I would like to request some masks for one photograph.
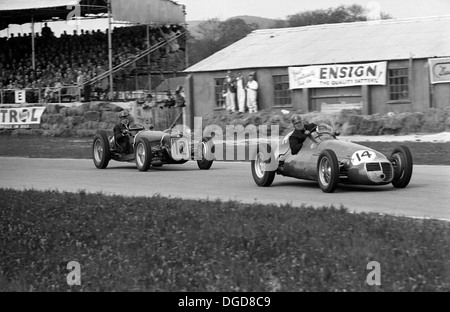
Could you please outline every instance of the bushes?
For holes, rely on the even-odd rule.
[[[387,135],[419,133],[436,133],[450,130],[450,107],[443,109],[430,109],[424,112],[393,113],[368,115],[362,115],[360,110],[344,110],[338,113],[309,112],[302,115],[306,121],[318,124],[323,123],[329,124],[344,135]],[[41,131],[34,131],[29,134],[37,135],[42,134],[48,136],[89,136],[99,130],[111,130],[117,121],[117,112],[124,108],[108,103],[85,103],[79,106],[67,107],[59,105],[48,105],[41,118]],[[205,115],[202,121],[203,128],[209,125],[217,125],[225,131],[226,125],[241,125],[245,128],[250,125],[278,125],[281,134],[285,134],[293,128],[290,121],[293,114],[300,113],[295,111],[284,114],[278,110],[268,110],[255,113],[229,113],[225,111],[215,111]]]
[[[396,113],[366,115],[362,115],[360,110],[344,110],[338,113],[328,114],[321,112],[311,112],[302,115],[307,122],[312,122],[317,124],[324,123],[329,124],[344,135],[384,135],[420,133],[434,133],[450,131],[450,108],[443,109],[430,109],[424,112],[415,112],[395,114]],[[281,127],[279,132],[283,134],[292,129],[290,120],[293,114],[298,112],[290,112],[287,114],[283,114],[278,111],[261,111],[253,114],[243,113],[228,113],[223,111],[210,113],[203,118],[203,126],[214,124],[218,125],[225,130],[225,125],[236,125],[240,124],[245,127],[250,124],[259,125],[268,125],[277,124]]]
[[[105,103],[85,103],[79,106],[67,107],[59,105],[48,105],[41,118],[40,131],[30,131],[29,134],[59,137],[91,137],[99,130],[112,130],[117,120],[117,112],[124,109],[113,104]],[[13,130],[11,134],[25,134],[25,130]]]

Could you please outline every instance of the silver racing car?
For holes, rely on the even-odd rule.
[[[298,154],[292,155],[289,145],[289,137],[292,132],[283,137],[274,147],[269,144],[259,144],[251,158],[251,168],[253,179],[258,186],[270,186],[274,180],[275,174],[301,179],[317,181],[323,192],[331,193],[335,191],[339,183],[345,184],[368,185],[385,185],[390,183],[397,188],[404,188],[409,184],[413,169],[413,157],[407,146],[397,146],[388,157],[373,149],[357,144],[336,139],[338,135],[329,125],[321,124],[314,128],[304,142],[302,148]]]

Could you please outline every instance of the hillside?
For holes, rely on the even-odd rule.
[[[278,21],[278,23],[284,22],[282,21],[284,20],[279,20],[260,17],[254,16],[242,15],[244,16],[238,16],[232,17],[226,20],[235,19],[240,19],[244,20],[247,24],[254,24],[258,25],[258,29],[263,29],[272,28],[276,27]],[[187,26],[188,30],[192,36],[196,37],[200,35],[198,31],[198,27],[200,23],[205,22],[205,20],[197,20],[193,21],[187,21]]]

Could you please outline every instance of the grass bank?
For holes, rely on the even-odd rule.
[[[88,159],[92,158],[92,138],[68,138],[54,137],[32,136],[22,136],[0,135],[0,156],[17,157],[46,158],[59,158]],[[419,165],[450,165],[450,157],[445,156],[450,154],[450,142],[443,143],[425,142],[361,142],[360,144],[374,149],[382,153],[388,157],[395,147],[399,145],[405,145],[409,147],[413,156],[414,164]],[[224,155],[223,159],[225,159],[225,153],[227,149],[223,147]],[[248,160],[248,147],[245,154]]]
[[[352,214],[341,208],[325,207],[321,209],[239,203],[235,202],[182,200],[155,196],[151,198],[126,198],[99,194],[22,191],[0,189],[0,291],[327,291],[450,291],[450,224],[446,222],[369,214]],[[68,286],[66,280],[69,271],[66,267],[69,261],[78,261],[81,266],[81,286]],[[381,286],[369,286],[366,282],[368,273],[367,264],[376,260],[381,266]]]

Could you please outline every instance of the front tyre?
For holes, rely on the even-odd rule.
[[[214,145],[212,141],[205,138],[204,138],[200,144],[200,146],[202,150],[201,155],[201,159],[198,159],[197,162],[199,169],[204,170],[208,170],[212,166],[214,159]]]
[[[405,188],[409,183],[412,176],[413,168],[413,160],[412,155],[408,147],[404,146],[397,146],[393,151],[390,157],[390,161],[393,167],[394,171],[394,176],[392,182],[393,186],[397,188]]]
[[[270,146],[265,146],[265,148],[258,148],[256,155],[252,158],[251,163],[252,176],[255,182],[258,186],[266,187],[271,185],[274,179],[275,175],[275,171],[272,165],[276,160],[273,152]]]
[[[110,147],[108,138],[106,134],[102,132],[95,135],[93,142],[93,150],[92,148],[93,159],[95,166],[99,169],[105,169],[108,165],[110,158]]]
[[[145,138],[141,138],[136,142],[135,149],[135,160],[137,168],[140,171],[148,171],[149,168],[151,164],[152,158],[151,147],[149,141]]]
[[[339,165],[337,157],[335,153],[331,150],[325,150],[321,152],[321,153],[318,159],[317,168],[317,173],[318,183],[323,192],[327,193],[331,193],[335,191],[339,182]]]

